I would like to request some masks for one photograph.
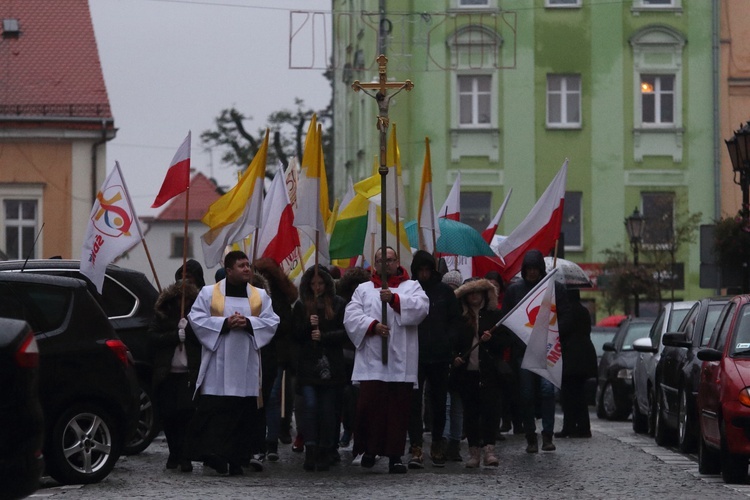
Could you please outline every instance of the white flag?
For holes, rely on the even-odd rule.
[[[528,346],[521,367],[539,374],[560,388],[562,373],[562,364],[553,277],[557,269],[552,269],[499,323],[507,327],[517,335]]]
[[[120,171],[119,163],[116,162],[115,167],[106,179],[98,193],[91,213],[85,237],[83,242],[80,263],[80,272],[89,278],[101,294],[102,290],[106,268],[114,259],[143,240],[134,209],[128,192]]]

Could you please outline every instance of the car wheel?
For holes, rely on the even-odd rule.
[[[720,427],[721,439],[720,459],[722,480],[728,484],[744,483],[747,477],[748,469],[748,457],[743,455],[730,454],[726,442],[724,425],[722,423]]]
[[[45,455],[47,471],[51,477],[63,484],[85,484],[99,482],[109,474],[120,456],[122,437],[114,419],[97,405],[84,403],[72,407],[62,413],[54,424],[51,439],[47,444]]]
[[[672,431],[667,426],[664,416],[665,411],[662,404],[662,399],[659,391],[657,389],[655,396],[656,401],[655,404],[656,411],[655,409],[654,421],[655,433],[654,437],[656,442],[659,446],[667,446],[672,445],[674,440]]]
[[[123,448],[123,454],[128,455],[133,455],[141,452],[146,449],[160,432],[154,402],[149,392],[145,388],[141,387],[140,392],[140,406],[137,424],[133,434]]]
[[[618,409],[613,387],[610,383],[607,383],[603,391],[602,398],[604,413],[606,419],[611,420],[615,420],[619,418],[621,412]]]
[[[699,436],[698,457],[699,473],[704,474],[718,474],[721,470],[720,456],[718,452],[707,445],[701,436]]]
[[[640,412],[639,406],[637,401],[637,397],[634,395],[633,399],[632,410],[632,423],[633,431],[640,434],[646,433],[648,430],[648,416]]]
[[[603,419],[607,418],[605,413],[603,401],[602,399],[603,393],[600,386],[597,386],[596,395],[596,414],[598,418]]]
[[[694,418],[692,415],[693,412],[688,403],[686,390],[682,389],[679,395],[678,435],[678,444],[680,451],[687,453],[691,453],[695,451],[696,447],[696,434]]]

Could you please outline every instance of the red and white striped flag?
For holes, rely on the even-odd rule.
[[[280,167],[269,188],[264,201],[262,227],[260,231],[258,243],[258,255],[271,258],[280,265],[292,254],[296,252],[300,244],[297,228],[293,227],[294,217],[293,208],[290,202],[286,186],[284,170]]]
[[[178,149],[172,160],[160,190],[151,208],[157,208],[161,206],[172,198],[187,190],[189,186],[190,176],[191,135],[191,134],[190,130],[186,138]]]
[[[452,187],[445,202],[438,213],[438,217],[446,218],[457,221],[460,221],[460,197],[461,175],[460,171],[459,171]]]

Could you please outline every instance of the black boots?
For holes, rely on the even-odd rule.
[[[303,465],[303,469],[307,471],[315,471],[316,466],[317,450],[317,446],[313,445],[306,445],[305,448],[305,459]]]
[[[527,453],[538,453],[538,437],[535,433],[526,434],[527,445],[526,450]]]

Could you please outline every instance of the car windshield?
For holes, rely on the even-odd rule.
[[[624,341],[623,340],[622,350],[633,350],[633,342],[639,338],[648,337],[650,332],[651,327],[651,323],[631,323],[628,327]]]
[[[708,309],[704,327],[702,334],[701,346],[707,346],[714,328],[724,306],[724,304],[722,303],[710,305]]]
[[[744,304],[738,314],[737,326],[735,328],[734,340],[730,347],[730,356],[739,355],[750,355],[750,304]]]

